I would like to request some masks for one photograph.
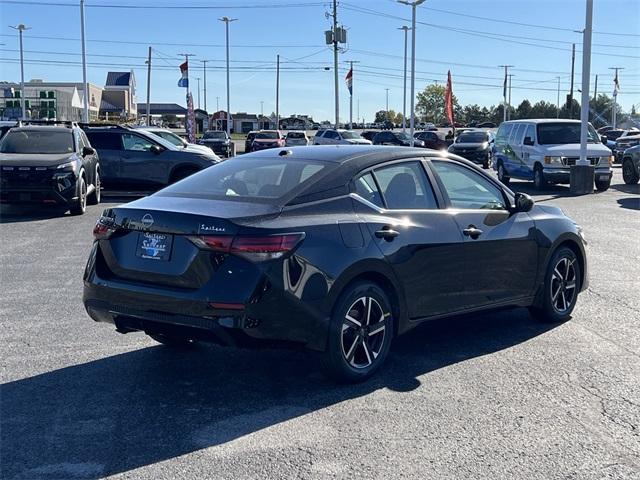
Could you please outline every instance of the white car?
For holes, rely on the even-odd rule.
[[[363,138],[357,133],[351,130],[335,129],[328,129],[318,132],[314,138],[314,145],[329,145],[348,144],[371,145],[372,142]]]
[[[285,140],[285,146],[305,146],[309,145],[309,139],[304,131],[291,131],[287,133]]]
[[[184,139],[171,131],[160,127],[138,127],[139,129],[147,131],[156,135],[171,143],[177,147],[186,149],[188,151],[210,154],[211,150],[209,147],[186,142]]]

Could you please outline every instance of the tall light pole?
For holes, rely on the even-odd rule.
[[[507,121],[507,89],[508,69],[514,66],[512,65],[499,65],[499,67],[503,67],[504,69],[504,74],[503,97],[503,121]]]
[[[559,75],[557,78],[558,82],[557,93],[557,118],[559,118],[560,108],[560,82],[561,78]]]
[[[416,8],[426,0],[416,0],[412,1],[402,0],[398,0],[399,3],[411,6],[412,8],[412,49],[411,68],[410,113],[410,146],[413,147],[414,145],[415,117],[414,111],[415,103],[415,62],[416,20]]]
[[[226,31],[226,79],[227,101],[226,123],[226,127],[227,135],[230,136],[230,126],[231,128],[230,119],[230,86],[229,53],[229,23],[237,20],[225,16],[219,19],[219,20],[225,23]]]
[[[24,75],[23,45],[23,31],[31,29],[23,24],[20,24],[16,26],[9,26],[12,28],[19,31],[20,57],[21,81],[21,119],[26,119],[25,98]]]
[[[337,25],[337,1],[333,0],[333,42],[334,64],[334,80],[335,102],[335,128],[338,129],[339,127],[339,92],[338,69],[338,48]]]
[[[85,21],[84,4],[84,0],[80,0],[80,9],[81,31],[82,64],[83,76],[84,97],[83,120],[87,124],[89,121],[89,100],[90,96],[89,91],[87,80],[86,49],[85,30]]]
[[[386,113],[385,118],[386,116],[387,121],[389,121],[389,88],[385,88],[386,94],[386,107],[385,111]]]
[[[206,65],[208,61],[209,60],[202,60],[203,64],[203,75],[204,73],[203,83],[204,89],[203,87],[204,101],[204,110],[208,112],[207,109],[207,82],[206,78],[207,70]]]
[[[397,28],[404,31],[404,68],[403,91],[403,116],[402,127],[404,133],[406,130],[406,94],[407,72],[407,41],[408,37],[407,33],[410,28],[411,27],[405,26]]]
[[[612,125],[615,130],[617,123],[617,102],[618,80],[618,71],[624,69],[623,67],[610,67],[609,69],[615,71],[614,84],[615,82],[613,99],[612,116]]]
[[[200,77],[196,77],[197,83],[197,102],[198,108],[199,110],[201,106],[200,101],[200,82],[201,78]]]
[[[150,45],[148,49],[147,72],[147,86],[146,109],[146,125],[151,127],[150,104],[150,99],[151,77],[151,70],[152,52],[152,48]]]
[[[511,113],[510,111],[511,105],[511,94],[512,80],[512,76],[513,78],[514,74],[509,74],[508,77],[509,77],[508,92],[508,115],[507,117],[510,121],[510,117]]]
[[[263,117],[264,116],[263,111],[264,101],[260,101],[261,107],[260,112],[261,110],[261,117]]]

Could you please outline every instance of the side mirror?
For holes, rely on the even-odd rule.
[[[605,135],[603,135],[600,137],[602,144],[607,145],[608,137]]]
[[[525,137],[523,143],[525,145],[529,146],[533,146],[534,144],[533,139],[530,137]]]
[[[95,150],[93,148],[85,146],[82,150],[82,157],[87,156],[95,154]]]
[[[152,145],[149,151],[157,155],[158,153],[159,155],[162,151],[162,149],[157,145]]]
[[[534,200],[528,195],[523,193],[517,192],[515,195],[515,213],[520,212],[529,212],[533,208],[534,204]]]

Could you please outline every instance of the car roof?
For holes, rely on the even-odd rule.
[[[546,118],[540,119],[528,119],[512,120],[502,123],[561,123],[576,123],[580,124],[582,120],[555,118],[556,119]]]
[[[24,125],[26,126],[14,127],[11,128],[12,131],[53,131],[51,130],[58,131],[65,131],[70,133],[79,127],[73,127],[71,128],[63,126],[43,125]]]

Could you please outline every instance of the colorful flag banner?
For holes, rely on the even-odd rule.
[[[446,88],[445,93],[445,110],[449,123],[454,127],[454,118],[453,103],[452,80],[450,71],[448,71],[448,76]]]
[[[179,81],[178,82],[178,86],[181,87],[187,88],[189,87],[188,80],[188,61],[185,61],[184,63],[180,65],[181,77]]]
[[[346,85],[349,91],[350,95],[352,95],[353,77],[353,73],[352,69],[350,69],[345,78]]]
[[[613,96],[616,97],[620,89],[618,75],[617,69],[616,72],[614,80],[614,87]]]
[[[191,92],[187,96],[187,115],[185,121],[185,129],[187,134],[188,142],[191,143],[195,143],[196,139],[196,125],[194,107],[193,102],[193,98]]]

